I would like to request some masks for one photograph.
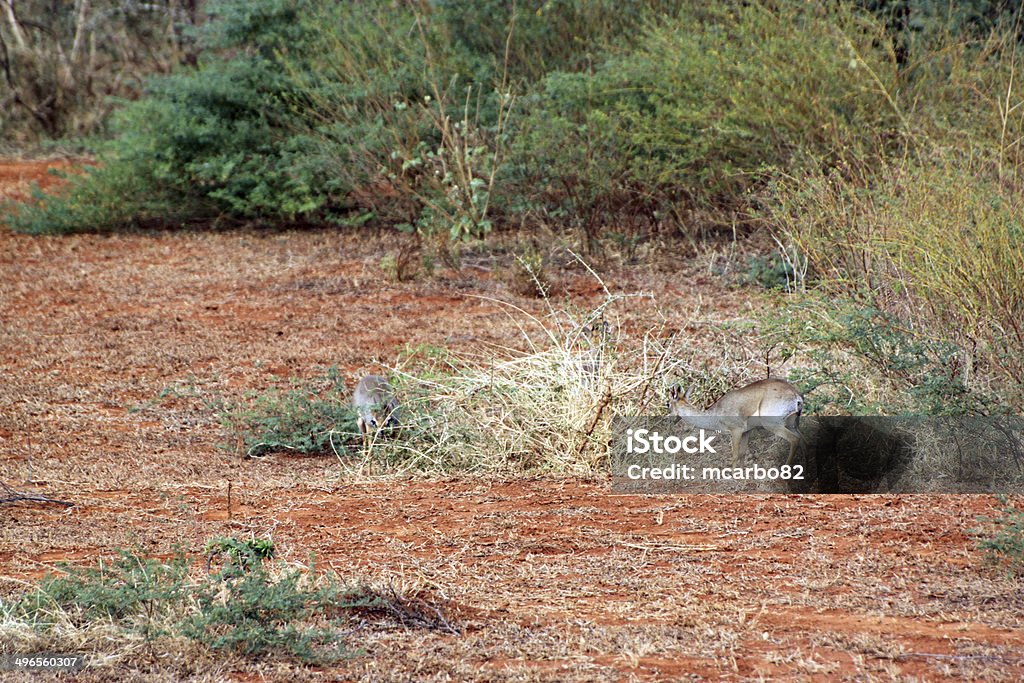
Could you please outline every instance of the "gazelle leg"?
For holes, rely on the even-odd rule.
[[[748,443],[748,436],[749,432],[734,429],[731,433],[732,438],[733,462],[733,467],[743,467]]]

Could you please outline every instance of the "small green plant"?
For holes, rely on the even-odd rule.
[[[1024,574],[1024,509],[1015,506],[1004,495],[999,498],[1002,513],[997,517],[986,517],[979,520],[990,527],[986,529],[974,529],[970,532],[976,538],[979,548],[985,551],[989,559],[994,563],[1006,566],[1015,574]]]
[[[226,559],[225,565],[236,567],[244,571],[274,557],[277,552],[273,541],[266,539],[251,539],[243,541],[230,537],[215,538],[208,542],[204,548],[204,552],[207,556],[209,566],[217,555]]]
[[[167,562],[144,557],[134,551],[122,550],[114,561],[98,563],[95,567],[62,566],[63,573],[44,578],[38,588],[23,598],[17,607],[21,616],[30,616],[43,628],[54,626],[61,621],[68,621],[80,627],[99,619],[121,623],[123,627],[148,639],[168,634],[173,631],[173,622],[180,605],[189,599],[188,560],[179,549]]]
[[[191,641],[214,651],[227,652],[249,658],[296,660],[313,664],[329,663],[353,653],[343,636],[355,618],[365,624],[368,616],[404,626],[457,632],[438,609],[417,596],[405,597],[396,592],[345,584],[334,574],[318,575],[311,569],[294,569],[272,562],[275,544],[265,539],[215,538],[206,543],[204,552],[221,554],[228,559],[218,571],[194,574],[185,552],[177,549],[169,561],[146,557],[136,551],[120,550],[117,559],[86,567],[62,565],[60,574],[46,576],[35,589],[3,606],[6,627],[16,629],[24,643],[39,643],[69,651],[99,651],[107,653],[121,644],[135,651],[140,637],[164,653],[176,641]]]
[[[332,579],[318,587],[311,584],[307,574],[299,570],[289,571],[278,577],[272,577],[255,545],[230,539],[220,539],[212,543],[216,546],[227,546],[237,561],[226,563],[220,571],[212,574],[209,581],[199,586],[195,596],[197,607],[180,623],[183,634],[216,650],[224,650],[248,657],[285,653],[306,662],[328,662],[346,654],[338,639],[338,631],[327,617],[338,607],[352,607],[345,600],[345,589]]]
[[[356,417],[350,405],[343,378],[335,367],[327,371],[325,389],[317,391],[308,387],[297,386],[284,390],[275,387],[251,397],[247,403],[224,406],[219,410],[221,424],[229,438],[225,448],[241,451],[242,456],[252,457],[282,451],[302,455],[316,455],[339,452],[346,443],[357,436]]]
[[[767,289],[785,289],[794,279],[794,273],[790,264],[786,263],[779,254],[774,253],[769,256],[756,255],[748,257],[745,271],[741,278],[744,283],[755,284]]]

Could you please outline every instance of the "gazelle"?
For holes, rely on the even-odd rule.
[[[352,400],[353,406],[357,413],[357,424],[363,439],[364,448],[369,445],[371,429],[376,432],[382,429],[391,429],[398,426],[399,405],[391,385],[385,377],[371,374],[361,378],[355,389]]]
[[[679,386],[671,388],[668,406],[670,415],[684,417],[694,427],[730,432],[734,467],[742,467],[747,446],[748,433],[757,427],[761,427],[785,439],[791,445],[787,465],[792,465],[796,450],[802,441],[798,429],[804,401],[802,396],[792,384],[778,379],[764,379],[728,392],[706,410],[700,410],[689,403],[691,389],[681,398]]]

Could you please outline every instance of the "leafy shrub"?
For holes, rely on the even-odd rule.
[[[203,27],[200,40],[205,51],[197,69],[149,80],[146,98],[127,105],[111,124],[117,137],[101,152],[99,165],[72,179],[66,193],[48,198],[41,204],[21,206],[6,219],[13,228],[33,232],[65,232],[113,228],[156,220],[166,224],[192,219],[209,219],[221,213],[243,217],[289,218],[312,212],[325,202],[331,179],[310,165],[311,141],[295,134],[299,116],[291,105],[297,96],[297,89],[278,59],[281,49],[302,50],[304,33],[298,17],[306,3],[265,0],[255,3],[235,0],[211,3],[209,10],[216,18]]]
[[[1024,396],[1024,331],[1019,314],[1024,308],[1024,226],[1021,222],[1024,196],[1013,183],[999,182],[994,164],[936,155],[902,167],[889,168],[870,182],[870,189],[836,176],[806,178],[782,191],[775,219],[808,257],[814,274],[828,290],[846,295],[867,291],[869,303],[894,321],[894,327],[915,330],[916,337],[943,340],[958,348],[963,371],[989,383],[1011,405],[1020,406]]]
[[[965,353],[946,335],[937,335],[934,330],[910,330],[892,314],[877,308],[863,300],[835,298],[812,292],[803,299],[762,315],[766,343],[779,350],[782,356],[800,358],[804,367],[792,370],[789,377],[805,389],[808,413],[947,415],[984,415],[1004,413],[1009,410],[985,383],[978,383],[964,364]]]
[[[762,256],[756,255],[748,257],[745,270],[741,277],[741,281],[758,285],[768,289],[784,289],[795,279],[794,267],[775,252],[768,256]]]
[[[225,563],[220,570],[193,577],[185,553],[178,551],[166,562],[122,549],[117,560],[88,567],[62,566],[62,576],[47,575],[36,588],[4,608],[8,628],[17,628],[25,643],[39,642],[68,651],[86,651],[93,647],[106,654],[121,645],[137,654],[139,637],[158,642],[160,651],[166,653],[172,639],[193,641],[207,648],[253,658],[292,659],[314,664],[334,661],[351,653],[343,637],[356,617],[366,626],[365,616],[372,615],[403,627],[438,629],[457,634],[440,609],[417,596],[406,597],[393,590],[375,590],[365,585],[346,586],[334,574],[315,576],[311,570],[289,569],[271,562],[273,543],[265,539],[219,538],[206,543],[206,550],[222,551],[239,560]]]
[[[44,626],[53,624],[51,609],[55,607],[80,627],[96,619],[107,619],[131,624],[130,628],[150,637],[166,634],[167,618],[173,620],[175,608],[189,596],[188,563],[183,553],[177,551],[169,562],[144,557],[123,549],[115,561],[84,568],[65,566],[63,575],[51,575],[44,579],[36,590],[28,594],[19,604],[19,611],[26,615],[31,614]]]
[[[226,559],[228,565],[243,571],[260,564],[276,555],[275,543],[268,539],[252,539],[241,541],[232,537],[215,538],[205,544],[204,551],[210,564],[215,556],[220,556]]]
[[[980,547],[994,563],[1006,565],[1014,573],[1024,573],[1024,510],[1015,506],[1005,497],[1000,497],[1002,507],[1000,516],[992,518],[984,518],[979,521],[989,525],[989,529],[974,529],[972,532]]]
[[[320,625],[327,615],[352,606],[346,603],[344,589],[331,580],[321,587],[307,587],[308,578],[303,571],[294,570],[273,579],[261,561],[228,564],[198,589],[195,598],[198,606],[181,624],[181,633],[216,650],[227,650],[246,657],[272,655],[282,652],[306,662],[330,661],[344,654],[338,641],[338,628]]]
[[[231,437],[231,443],[224,446],[233,448],[236,442],[240,442],[246,456],[258,456],[277,451],[285,451],[300,455],[315,455],[336,452],[344,443],[357,434],[356,416],[350,405],[343,378],[335,368],[330,368],[326,378],[327,387],[319,392],[300,386],[285,390],[274,388],[251,397],[248,403],[219,407],[221,425]]]
[[[251,560],[227,563],[222,570],[197,580],[190,576],[188,559],[179,550],[168,563],[122,549],[118,560],[93,567],[64,566],[62,576],[50,576],[17,604],[16,614],[30,621],[36,629],[49,629],[69,621],[75,628],[86,629],[101,621],[115,626],[117,631],[105,631],[103,640],[138,634],[148,639],[186,637],[216,650],[229,650],[244,656],[292,657],[309,662],[330,661],[345,653],[338,643],[338,630],[328,617],[371,604],[362,592],[345,589],[332,577],[325,577],[317,587],[307,572],[294,570],[275,576],[259,557],[269,559],[266,542],[244,542],[233,539],[215,539],[207,547],[228,547]]]
[[[887,37],[878,22],[841,4],[753,3],[690,7],[671,20],[649,27],[633,51],[605,62],[590,73],[552,73],[546,77],[541,91],[530,100],[529,115],[517,128],[515,167],[520,184],[545,188],[536,198],[546,210],[587,214],[643,209],[655,220],[681,221],[694,208],[740,206],[746,191],[770,168],[790,168],[797,163],[862,165],[872,163],[884,141],[899,136],[904,124],[891,96],[898,77]]]
[[[638,2],[623,3],[612,0],[527,0],[511,3],[506,0],[442,0],[436,4],[452,43],[463,49],[478,66],[476,71],[479,82],[494,80],[506,67],[513,78],[527,84],[536,82],[552,71],[578,72],[587,70],[604,59],[608,50],[627,47],[633,43],[647,22],[676,14],[686,3],[682,0],[645,0]]]
[[[44,194],[36,187],[29,203],[0,202],[0,212],[5,213],[3,222],[13,229],[33,234],[70,233],[90,230],[99,231],[150,225],[179,225],[216,216],[216,207],[193,196],[184,196],[156,182],[148,167],[124,161],[114,162],[108,159],[103,164],[87,168],[83,175],[69,176],[69,185],[57,194]]]

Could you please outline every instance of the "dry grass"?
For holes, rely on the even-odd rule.
[[[424,359],[414,356],[406,362],[416,368],[394,368],[403,405],[403,426],[397,438],[378,438],[358,462],[346,466],[350,474],[358,476],[381,471],[418,471],[422,473],[469,472],[576,475],[591,476],[606,471],[611,418],[616,414],[641,414],[658,411],[663,400],[665,380],[679,369],[675,346],[661,322],[645,329],[639,341],[623,336],[618,311],[643,295],[614,295],[605,287],[606,301],[589,312],[574,313],[546,299],[547,311],[542,317],[513,304],[485,297],[487,303],[502,306],[522,335],[517,348],[503,345],[474,353],[446,353],[424,366]]]

